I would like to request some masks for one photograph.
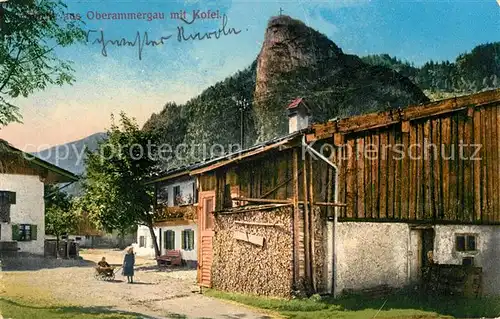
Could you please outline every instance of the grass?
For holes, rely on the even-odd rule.
[[[316,319],[339,318],[351,319],[382,318],[417,319],[458,318],[478,318],[485,317],[494,318],[500,316],[500,299],[490,299],[486,298],[474,299],[423,296],[414,293],[402,294],[404,293],[395,294],[383,299],[370,299],[357,296],[346,297],[334,300],[330,298],[322,298],[316,295],[308,299],[298,299],[286,300],[239,294],[222,292],[214,290],[206,290],[205,295],[236,302],[253,307],[276,312],[285,318],[302,319]]]
[[[9,319],[7,318],[20,319],[31,319],[35,318],[44,319],[67,319],[71,318],[80,319],[133,319],[146,318],[138,314],[119,312],[113,311],[105,307],[90,307],[68,306],[60,306],[36,304],[29,304],[10,298],[0,298],[0,318]]]

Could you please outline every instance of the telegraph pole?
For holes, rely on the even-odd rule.
[[[232,97],[233,101],[235,101],[236,105],[237,105],[240,112],[240,145],[243,150],[244,148],[244,123],[244,119],[245,111],[247,110],[249,103],[246,98],[240,99],[235,98],[237,97]]]

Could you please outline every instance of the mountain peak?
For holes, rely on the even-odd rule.
[[[335,116],[347,116],[390,108],[403,107],[409,104],[427,102],[428,100],[421,90],[408,79],[388,68],[371,66],[365,63],[357,56],[344,54],[341,48],[323,34],[309,27],[301,21],[288,16],[275,16],[269,20],[262,47],[257,60],[256,83],[254,98],[254,108],[257,115],[257,129],[260,142],[286,133],[287,119],[284,106],[291,100],[299,96],[307,98],[315,121],[324,121]]]

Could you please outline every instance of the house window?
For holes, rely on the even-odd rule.
[[[175,231],[169,230],[168,230],[164,232],[164,246],[166,250],[174,250],[175,248]]]
[[[159,185],[157,191],[157,204],[160,205],[167,205],[168,207],[168,186],[166,185]]]
[[[19,232],[18,242],[19,241],[29,241],[37,239],[35,238],[37,237],[33,238],[33,225],[26,224],[22,224],[18,226]]]
[[[12,240],[15,241],[27,241],[36,240],[37,238],[37,225],[23,224],[13,224],[12,227]]]
[[[198,191],[196,186],[196,182],[194,182],[192,183],[193,191],[193,203],[198,203]]]
[[[7,191],[0,191],[0,205],[4,203],[7,204],[13,205],[16,204],[16,194],[15,192]]]
[[[146,243],[145,236],[140,236],[139,239],[139,247],[146,247]]]
[[[188,251],[190,251],[194,249],[194,231],[191,229],[187,229],[182,231],[182,249]]]
[[[178,205],[182,204],[182,196],[180,188],[180,186],[174,186],[173,188],[173,192],[174,206],[178,206]]]
[[[476,243],[476,235],[457,235],[456,238],[456,250],[459,252],[473,252],[477,250]]]
[[[5,191],[0,191],[0,222],[3,222],[10,223],[10,206],[14,204],[16,204],[16,194],[15,192]]]

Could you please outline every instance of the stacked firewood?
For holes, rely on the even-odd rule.
[[[289,297],[292,291],[293,269],[292,257],[293,259],[292,218],[293,210],[291,206],[272,209],[260,210],[257,205],[255,210],[237,213],[217,214],[215,220],[215,228],[212,275],[212,284],[214,288],[227,291],[272,296]],[[248,234],[248,241],[242,234]]]

